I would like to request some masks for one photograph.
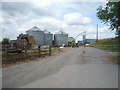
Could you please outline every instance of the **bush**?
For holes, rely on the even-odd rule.
[[[3,38],[2,43],[3,44],[9,44],[10,43],[10,39],[8,38]]]

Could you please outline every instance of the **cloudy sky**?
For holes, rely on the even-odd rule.
[[[2,17],[0,17],[0,23],[2,23],[1,26],[0,34],[2,34],[2,36],[0,39],[1,40],[3,39],[1,38],[7,37],[11,39],[16,39],[19,33],[26,33],[26,31],[34,26],[36,26],[43,30],[44,30],[44,28],[53,33],[54,33],[57,31],[62,30],[68,33],[70,37],[71,36],[74,37],[83,32],[84,31],[86,31],[86,37],[91,39],[95,39],[96,37],[96,24],[100,25],[99,26],[99,39],[112,37],[116,36],[113,34],[116,32],[108,30],[109,27],[99,22],[101,21],[96,17],[96,9],[101,5],[105,5],[105,2],[54,2],[56,1],[52,2],[42,0],[41,2],[2,2],[1,1],[0,6],[3,6],[0,8],[0,12],[2,15]],[[75,39],[80,40],[83,38],[80,35],[78,38]]]

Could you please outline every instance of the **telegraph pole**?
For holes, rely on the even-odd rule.
[[[85,49],[86,41],[86,31],[84,31],[83,40],[83,45],[84,49],[83,47],[83,53],[85,53]]]
[[[96,34],[96,42],[98,42],[98,25],[97,23],[97,27],[96,31],[97,29]]]
[[[85,47],[86,35],[86,31],[85,31],[81,33],[76,36],[75,38],[83,34],[83,53],[85,53]]]

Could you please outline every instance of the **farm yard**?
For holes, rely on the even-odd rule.
[[[2,71],[3,79],[2,77],[3,82],[2,87],[5,88],[62,88],[87,88],[117,88],[118,86],[118,66],[117,64],[113,64],[111,58],[108,56],[113,56],[113,54],[105,51],[90,47],[85,47],[85,53],[83,53],[83,47],[74,48],[64,48],[63,50],[64,52],[58,54],[47,58],[41,58],[35,59],[38,61],[34,61],[27,63],[17,65],[7,68],[3,68],[3,73]]]
[[[10,65],[18,64],[27,62],[37,60],[35,59],[40,58],[49,57],[47,56],[58,54],[56,53],[60,52],[60,49],[57,47],[52,47],[48,46],[50,47],[46,46],[40,46],[42,47],[35,48],[25,49],[20,52],[15,51],[15,48],[14,51],[7,49],[2,50],[2,54],[1,52],[2,58],[2,64],[3,68]]]
[[[1,5],[1,9],[2,17],[0,18],[1,22],[0,39],[0,65],[1,63],[0,72],[0,89],[4,90],[10,88],[89,88],[99,88],[103,89],[110,88],[119,89],[119,80],[120,48],[120,1],[111,2],[114,0],[75,0],[71,2],[71,0],[63,0],[61,3],[61,0],[41,0],[26,2],[27,1],[14,2],[10,2],[2,0],[0,3]]]

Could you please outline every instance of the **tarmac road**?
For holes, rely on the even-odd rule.
[[[85,53],[83,53],[83,47],[79,47],[81,48],[66,48],[64,49],[65,51],[57,55],[48,57],[38,61],[31,62],[24,64],[19,65],[10,67],[11,68],[6,68],[2,70],[2,87],[5,88],[49,88],[118,88],[118,65],[112,63],[109,57],[110,54],[111,56],[111,53],[100,50],[94,48],[88,47],[85,48]]]

